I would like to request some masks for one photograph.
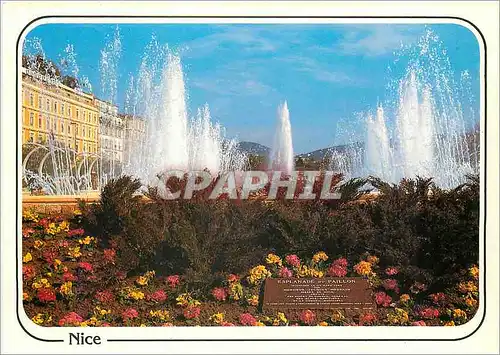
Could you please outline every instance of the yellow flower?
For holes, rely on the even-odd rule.
[[[444,326],[455,326],[455,325],[454,321],[449,321],[445,323]]]
[[[80,252],[80,248],[81,247],[77,246],[73,248],[69,248],[68,255],[73,258],[75,259],[80,257],[83,254]]]
[[[72,287],[72,282],[70,281],[68,281],[64,283],[60,286],[60,293],[64,295],[65,296],[70,296],[73,294]]]
[[[93,243],[95,240],[95,238],[94,237],[86,236],[85,238],[81,239],[79,239],[79,244],[85,245],[89,245]]]
[[[324,276],[324,273],[321,271],[311,268],[309,270],[309,276],[311,277],[315,277],[320,278]]]
[[[263,280],[266,278],[271,276],[271,274],[266,268],[264,265],[259,265],[251,269],[249,274],[248,279],[251,284],[258,284]]]
[[[297,272],[297,276],[300,277],[306,277],[310,275],[310,273],[309,268],[305,265],[299,265]]]
[[[321,251],[317,253],[312,257],[313,262],[315,263],[319,263],[320,261],[324,261],[328,260],[328,257],[325,252]]]
[[[81,327],[87,327],[88,325],[88,321],[83,321],[85,322],[82,322],[78,325]]]
[[[37,315],[32,318],[32,320],[35,324],[39,325],[43,324],[44,320],[43,314],[39,313]]]
[[[83,214],[82,213],[79,209],[75,209],[73,212],[73,213],[75,216]]]
[[[318,326],[328,326],[328,323],[325,321],[321,321],[323,322],[318,323]]]
[[[355,272],[363,276],[367,276],[371,273],[372,269],[371,271],[372,264],[370,262],[362,261],[357,264],[354,267]]]
[[[219,312],[214,314],[208,319],[212,322],[216,324],[222,324],[222,323],[224,320],[224,314]]]
[[[285,323],[289,322],[288,321],[284,313],[280,312],[277,312],[277,318],[280,322]]]
[[[41,240],[37,240],[34,242],[34,246],[36,249],[40,249],[45,243]]]
[[[140,327],[148,327],[143,323],[142,324],[141,322]]]
[[[143,276],[139,276],[137,280],[136,281],[137,284],[141,286],[144,286],[148,284],[148,280],[147,278]]]
[[[24,292],[23,293],[23,301],[29,301],[30,299],[30,297],[28,293]]]
[[[409,301],[410,300],[410,296],[407,294],[402,294],[400,297],[400,301],[401,303],[405,303]]]
[[[332,322],[339,322],[345,319],[344,315],[343,315],[342,311],[338,310],[334,312],[330,318]]]
[[[96,326],[100,325],[100,323],[96,317],[94,316],[90,318],[87,322],[87,324],[92,326]]]
[[[400,308],[395,308],[393,312],[390,312],[387,316],[387,320],[392,324],[404,324],[408,322],[409,318],[408,313],[404,310]]]
[[[263,322],[259,321],[258,320],[255,324],[255,326],[265,326],[265,324]]]
[[[469,307],[473,307],[477,306],[477,300],[470,296],[467,296],[465,300],[466,305]]]
[[[268,254],[266,259],[266,263],[271,264],[276,264],[280,266],[282,265],[282,261],[280,257],[274,254],[270,253],[271,254]]]
[[[47,272],[46,275],[48,277],[52,277],[52,272]]]
[[[192,297],[191,295],[187,293],[183,293],[176,298],[177,304],[178,305],[182,307],[185,307],[189,305],[194,306],[198,306],[202,304],[197,300],[193,298]]]
[[[164,322],[168,320],[169,320],[170,316],[169,312],[165,310],[159,310],[153,311],[152,309],[150,312],[151,319],[152,317],[155,321],[156,320]]]
[[[460,309],[454,309],[453,314],[453,318],[458,319],[467,319],[467,315],[466,312]]]
[[[23,217],[23,221],[27,221],[27,222],[31,221],[34,222],[38,222],[39,220],[39,218],[37,214],[33,211],[25,211],[23,214],[22,219]]]
[[[375,256],[368,256],[367,259],[368,262],[373,265],[378,263],[379,262],[379,258]]]
[[[23,258],[23,263],[27,263],[31,261],[33,259],[31,253],[28,252]]]
[[[247,299],[248,304],[253,306],[257,306],[259,302],[259,298],[258,295],[252,295],[251,297]]]
[[[32,286],[34,289],[45,288],[50,288],[52,287],[48,280],[44,278],[41,279],[33,283]]]
[[[46,233],[50,235],[54,235],[59,232],[59,229],[53,221],[52,223],[50,223],[46,230]]]
[[[479,269],[476,265],[472,266],[469,270],[469,275],[473,277],[473,278],[477,280],[479,276]]]
[[[128,294],[128,298],[131,298],[135,300],[140,300],[144,299],[145,296],[143,292],[136,290],[130,290]]]
[[[476,285],[472,281],[469,281],[465,282],[461,282],[458,286],[459,291],[463,293],[472,292],[477,292],[478,289]]]
[[[62,264],[61,260],[57,259],[54,259],[54,265],[56,268]]]
[[[69,231],[69,223],[66,221],[62,221],[59,225],[58,229],[60,230],[58,231],[67,231],[65,232]]]

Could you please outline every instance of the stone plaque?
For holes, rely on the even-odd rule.
[[[356,277],[348,278],[339,278],[328,277],[324,278],[288,278],[268,279],[265,281],[263,302],[263,308],[302,309],[371,309],[375,308],[370,287],[366,279]]]

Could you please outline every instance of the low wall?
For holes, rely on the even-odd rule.
[[[78,208],[79,199],[89,203],[94,203],[100,200],[100,192],[91,192],[86,194],[76,195],[37,195],[23,194],[22,199],[22,208],[23,212],[29,210],[40,213],[61,214],[73,213],[74,210]]]

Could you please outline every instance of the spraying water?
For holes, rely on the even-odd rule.
[[[294,169],[294,157],[292,141],[292,135],[289,112],[286,100],[283,104],[278,107],[277,124],[275,134],[274,143],[271,151],[270,160],[270,166],[272,170],[281,171],[289,175]]]

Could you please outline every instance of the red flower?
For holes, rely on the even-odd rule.
[[[227,292],[224,288],[218,287],[220,288],[214,288],[211,293],[216,300],[221,301],[225,301],[227,296]]]
[[[293,276],[292,271],[290,270],[286,267],[282,267],[279,271],[278,276],[282,278],[289,278]]]
[[[138,317],[138,311],[133,308],[129,308],[122,312],[122,314],[123,320],[126,321],[130,319],[133,319]]]
[[[81,316],[74,312],[67,313],[64,317],[59,320],[58,325],[62,327],[63,326],[67,325],[71,325],[78,326],[81,321],[82,323],[83,319]]]
[[[114,263],[116,255],[116,251],[113,249],[104,249],[104,259],[108,262]]]
[[[230,274],[227,279],[227,281],[231,283],[234,282],[238,281],[239,277],[238,276],[234,274]]]
[[[40,301],[45,303],[55,301],[56,299],[56,294],[54,290],[53,289],[43,288],[39,288],[37,292],[37,296]]]
[[[383,281],[383,287],[387,290],[393,290],[397,292],[399,291],[398,284],[397,280],[393,279],[387,279]]]
[[[35,275],[35,270],[33,266],[29,265],[23,265],[22,271],[24,280],[28,280],[34,277]]]
[[[42,226],[45,230],[47,228],[50,223],[49,219],[45,218],[41,219],[38,223],[38,225]]]
[[[344,277],[347,273],[347,269],[344,267],[340,265],[336,265],[334,262],[329,268],[327,271],[327,275],[331,276],[332,277]]]
[[[385,271],[386,275],[391,276],[398,274],[398,272],[397,268],[391,267],[387,267]]]
[[[77,228],[79,229],[73,229],[68,231],[68,237],[78,236],[82,236],[84,234],[84,230],[81,228]]]
[[[45,260],[48,264],[53,264],[55,259],[56,259],[58,254],[56,250],[50,249],[52,250],[45,250],[42,255]]]
[[[23,237],[27,238],[31,236],[30,235],[34,233],[36,231],[32,228],[26,228],[22,230]]]
[[[338,266],[344,268],[346,268],[348,264],[347,259],[343,258],[340,258],[333,261],[333,265]]]
[[[388,307],[390,304],[392,300],[392,298],[384,292],[379,292],[375,294],[375,300],[378,306]]]
[[[111,325],[109,323],[105,322],[103,323],[101,323],[101,327],[111,327]]]
[[[430,294],[429,297],[435,304],[439,304],[440,302],[444,301],[446,297],[444,293],[440,292],[435,294]]]
[[[257,321],[250,313],[244,313],[240,315],[240,319],[239,320],[242,325],[247,326],[252,326],[256,325]]]
[[[179,275],[171,275],[167,277],[166,280],[170,287],[174,288],[180,284],[180,279]]]
[[[77,279],[77,277],[71,273],[69,272],[65,272],[63,275],[63,281],[76,281]]]
[[[88,275],[87,278],[88,281],[95,281],[97,280],[97,276],[95,275]]]
[[[311,325],[315,321],[316,317],[315,313],[313,311],[309,310],[304,310],[300,315],[300,320],[304,323],[308,325]]]
[[[69,246],[69,245],[68,241],[64,240],[60,241],[59,241],[57,245],[59,246],[57,247],[61,247],[65,248]]]
[[[423,318],[430,319],[439,317],[439,310],[431,307],[429,307],[419,311],[418,314]]]
[[[427,288],[427,286],[426,285],[419,282],[415,282],[410,288],[410,291],[413,293],[418,293],[426,290]]]
[[[224,326],[235,326],[234,324],[229,322],[223,321],[221,325]]]
[[[292,255],[288,255],[285,257],[285,261],[290,265],[294,267],[298,267],[300,264],[300,259],[297,255],[293,254]]]
[[[99,301],[103,303],[110,303],[114,301],[114,297],[112,293],[110,291],[106,290],[102,291],[100,291],[95,294],[95,298]]]
[[[201,311],[200,307],[190,306],[186,308],[185,308],[183,312],[184,317],[187,319],[192,319],[196,318],[200,315],[200,311]]]
[[[116,277],[120,280],[124,280],[127,276],[127,274],[125,272],[121,271],[117,271],[115,275],[116,275]]]
[[[417,321],[415,321],[410,324],[413,326],[426,326],[426,325],[425,321],[421,320]]]
[[[368,324],[373,324],[376,320],[377,318],[375,314],[369,313],[365,313],[367,314],[361,315],[359,321],[359,325],[362,326]]]
[[[79,262],[77,266],[87,272],[92,272],[93,270],[93,268],[91,264],[87,262]]]
[[[153,301],[158,302],[162,302],[166,300],[167,298],[167,297],[166,293],[162,290],[158,290],[151,294],[149,298]]]

